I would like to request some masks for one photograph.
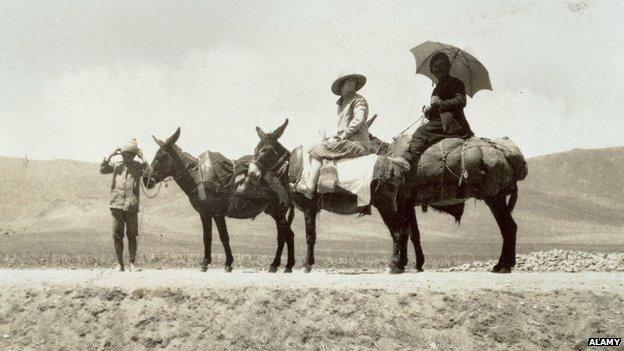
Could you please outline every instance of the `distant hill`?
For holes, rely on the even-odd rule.
[[[529,201],[523,201],[522,206],[525,210],[531,209],[538,214],[570,220],[576,219],[604,223],[624,225],[624,147],[585,150],[577,149],[566,152],[537,157],[529,160],[529,175],[526,180],[520,183],[521,194]]]
[[[525,240],[541,236],[566,240],[582,232],[594,232],[597,240],[609,240],[615,235],[624,236],[624,147],[584,150],[579,149],[529,159],[529,176],[520,185],[520,194],[515,216]],[[16,227],[22,231],[57,231],[71,229],[108,228],[109,224],[108,196],[111,175],[99,175],[98,164],[66,160],[37,161],[6,157],[0,157],[0,172],[3,176],[0,186],[0,226]],[[155,200],[142,197],[143,221],[146,227],[178,232],[196,232],[199,228],[199,219],[178,186],[173,183],[167,187],[162,187],[161,192]],[[419,214],[419,222],[424,235],[469,235],[491,238],[498,230],[487,207],[480,202],[469,201],[462,226],[458,228],[449,217],[437,213]],[[388,236],[385,228],[377,215],[354,220],[347,231],[340,224],[343,217],[323,212],[319,221],[319,229],[341,236],[359,235]],[[256,220],[258,226],[272,229],[274,222],[267,216],[259,216]],[[296,229],[303,231],[302,215],[297,213]]]

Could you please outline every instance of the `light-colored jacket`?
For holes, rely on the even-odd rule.
[[[109,174],[113,173],[113,177],[111,187],[111,192],[110,209],[119,209],[130,212],[139,212],[139,195],[141,178],[147,170],[148,165],[133,161],[128,165],[122,162],[112,163],[104,160],[100,166],[100,174]]]
[[[344,101],[342,97],[337,101],[338,109],[338,136],[343,139],[359,141],[365,148],[370,148],[371,143],[366,122],[368,117],[368,105],[365,99],[360,94],[355,94]]]

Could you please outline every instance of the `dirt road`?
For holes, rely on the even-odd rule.
[[[274,274],[245,270],[227,273],[214,269],[205,273],[189,270],[151,270],[119,273],[108,270],[0,270],[0,350],[36,350],[79,349],[124,350],[164,349],[173,350],[217,349],[299,349],[322,350],[345,349],[409,349],[470,350],[495,349],[540,350],[553,348],[584,349],[589,336],[621,337],[624,333],[624,273],[514,273],[510,275],[496,275],[484,272],[436,272],[416,274],[390,275],[380,273],[317,271],[310,273]]]

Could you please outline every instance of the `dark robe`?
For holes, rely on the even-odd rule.
[[[466,97],[465,88],[463,82],[455,77],[447,76],[437,84],[432,93],[432,97],[437,96],[441,101],[438,108],[430,110],[427,116],[428,122],[419,127],[415,132],[412,137],[409,148],[403,155],[410,163],[430,146],[445,138],[457,138],[468,139],[474,135],[470,128],[463,111],[466,104]]]

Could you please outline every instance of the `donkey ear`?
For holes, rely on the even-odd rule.
[[[152,135],[152,137],[157,144],[161,147],[164,145],[164,142],[161,140]]]
[[[377,117],[377,114],[374,115],[374,116],[366,121],[367,128],[371,128],[370,127],[373,123]]]
[[[169,137],[165,143],[165,145],[170,146],[174,144],[175,144],[179,137],[181,132],[180,127],[178,127],[172,136]]]
[[[284,123],[281,126],[271,133],[271,137],[275,139],[276,140],[280,138],[284,132],[284,131],[288,124],[289,120],[287,118]]]
[[[256,127],[256,131],[258,135],[261,140],[266,138],[267,134],[259,127]]]

